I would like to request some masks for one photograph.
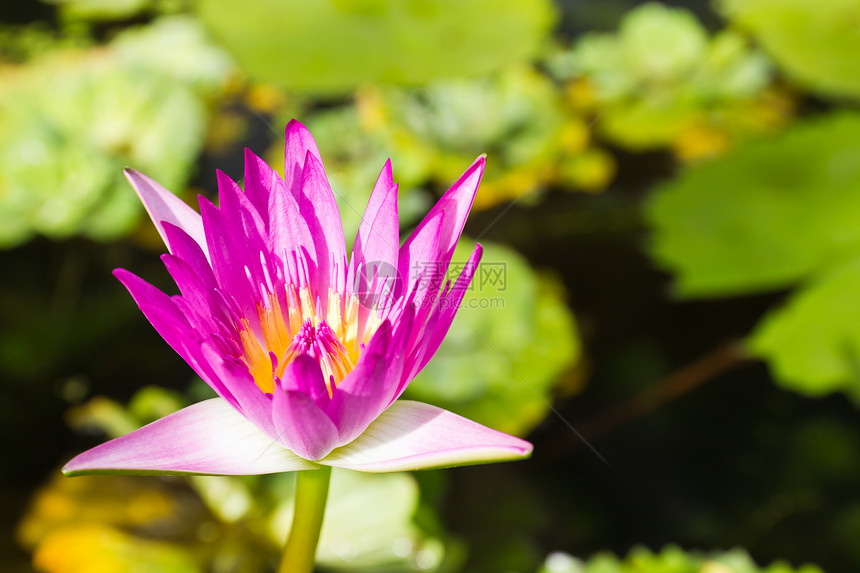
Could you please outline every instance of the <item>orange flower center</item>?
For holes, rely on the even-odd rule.
[[[258,308],[261,334],[254,334],[247,319],[242,320],[240,339],[244,352],[243,358],[257,385],[263,392],[270,393],[274,390],[276,376],[281,379],[288,364],[298,355],[307,354],[317,359],[323,372],[330,396],[336,386],[354,367],[365,345],[381,323],[378,313],[368,310],[364,326],[359,324],[359,307],[357,299],[352,295],[330,292],[327,309],[319,308],[319,299],[315,301],[306,287],[296,287],[287,285],[289,305],[285,307],[278,296],[270,295],[266,303]]]

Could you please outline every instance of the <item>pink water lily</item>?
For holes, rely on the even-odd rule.
[[[126,172],[170,252],[161,257],[181,293],[171,297],[124,269],[114,271],[154,327],[220,397],[198,403],[76,456],[62,470],[67,474],[121,472],[130,473],[255,474],[311,469],[321,465],[373,472],[397,471],[521,458],[530,455],[532,445],[431,405],[398,399],[408,384],[432,357],[446,333],[481,258],[479,245],[454,284],[442,285],[439,270],[448,267],[484,170],[484,157],[476,160],[400,247],[396,186],[387,162],[374,186],[348,261],[339,211],[314,140],[305,127],[294,120],[286,128],[285,178],[246,149],[244,191],[225,174],[218,172],[220,208],[200,197],[200,214],[152,180],[132,169]]]

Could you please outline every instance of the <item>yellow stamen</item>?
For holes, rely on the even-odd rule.
[[[358,331],[359,301],[353,296],[330,291],[324,315],[318,315],[316,302],[308,288],[288,285],[289,297],[269,296],[268,304],[258,308],[261,338],[254,334],[247,320],[242,318],[239,335],[243,351],[243,358],[258,387],[264,392],[271,393],[274,389],[274,376],[282,377],[287,365],[301,352],[309,352],[318,360],[331,394],[335,386],[353,369],[359,358],[364,344],[368,342],[381,323],[378,313],[371,312],[362,333]],[[308,327],[304,344],[311,344],[313,348],[302,346],[302,341],[297,339],[306,323]],[[273,369],[272,354],[276,357],[277,363]],[[283,304],[285,300],[289,303],[285,313]]]

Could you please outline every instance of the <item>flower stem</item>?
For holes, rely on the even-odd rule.
[[[316,550],[319,539],[328,493],[331,471],[331,467],[323,466],[318,469],[297,472],[296,494],[293,520],[278,573],[311,573],[314,567]]]

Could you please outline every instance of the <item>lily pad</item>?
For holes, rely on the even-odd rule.
[[[0,78],[0,247],[15,246],[37,233],[59,238],[81,233],[100,240],[111,240],[131,230],[143,210],[121,173],[124,166],[132,166],[148,173],[169,188],[182,190],[205,139],[208,117],[205,96],[214,92],[230,68],[223,53],[206,43],[198,26],[184,17],[161,20],[143,30],[133,29],[118,36],[113,45],[87,50],[56,50],[21,65],[3,68]],[[181,44],[181,57],[166,56],[165,43]]]
[[[860,262],[855,262],[821,278],[794,295],[785,306],[773,312],[759,324],[750,340],[750,347],[753,353],[767,360],[774,378],[783,386],[810,396],[819,396],[842,390],[860,403],[860,278]]]
[[[549,59],[550,69],[559,79],[577,79],[599,118],[597,129],[608,139],[636,151],[670,145],[681,148],[678,155],[685,158],[714,155],[728,145],[687,145],[692,134],[708,130],[716,133],[715,141],[741,139],[747,134],[765,131],[781,123],[779,113],[761,113],[753,104],[763,98],[770,83],[770,64],[763,54],[751,48],[743,37],[733,31],[724,31],[711,36],[691,11],[655,3],[648,3],[626,13],[617,33],[587,33],[568,51],[556,54]]]
[[[651,197],[647,215],[654,229],[652,253],[659,263],[675,273],[679,295],[690,297],[723,296],[772,290],[789,286],[802,279],[851,259],[860,253],[860,131],[860,114],[841,113],[799,123],[779,137],[746,143],[738,147],[728,156],[690,168],[674,180],[660,186]]]
[[[678,547],[669,546],[657,553],[643,547],[635,547],[625,558],[620,558],[610,553],[599,553],[586,560],[582,560],[561,552],[551,554],[538,573],[729,573],[823,573],[819,567],[812,565],[803,565],[796,568],[784,562],[777,562],[770,565],[761,567],[757,565],[746,551],[741,549],[709,553],[694,551],[685,551]]]
[[[239,4],[228,0],[200,0],[196,8],[201,19],[234,55],[244,69],[255,79],[274,82],[286,88],[317,92],[344,93],[364,83],[385,82],[412,85],[421,84],[433,78],[466,76],[488,72],[509,62],[526,60],[535,55],[541,47],[555,19],[554,6],[547,0],[334,0],[322,2],[307,2],[300,0],[248,0]]]
[[[808,88],[826,95],[860,98],[860,38],[860,4],[854,0],[820,0],[812,3],[807,0],[722,0],[720,3],[726,16],[743,28],[747,29],[791,77]]]

